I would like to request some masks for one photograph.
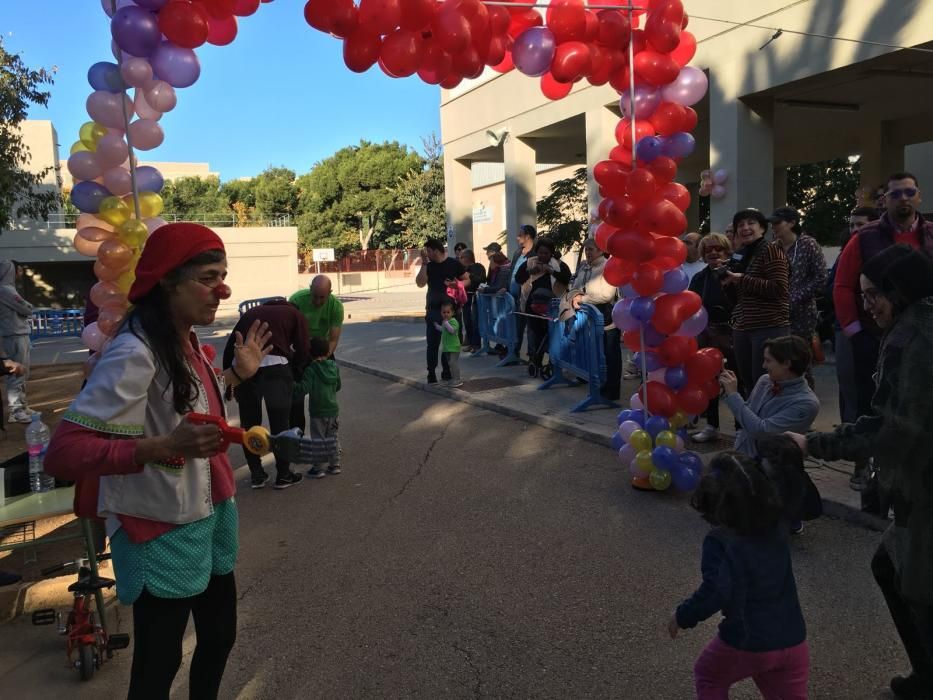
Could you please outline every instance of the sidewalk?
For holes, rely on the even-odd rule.
[[[525,366],[497,367],[498,356],[473,357],[464,353],[459,362],[465,385],[456,390],[426,383],[424,326],[420,323],[385,322],[345,325],[337,353],[338,364],[460,401],[610,447],[610,439],[617,427],[616,415],[621,408],[596,407],[582,413],[570,413],[570,409],[587,395],[587,385],[560,386],[544,391],[537,390],[544,382],[528,376]],[[851,463],[825,463],[809,459],[806,467],[823,496],[827,515],[843,518],[879,530],[887,526],[884,520],[860,513],[859,494],[849,488],[848,482],[852,472]],[[814,425],[815,430],[831,430],[838,421],[838,403],[834,365],[826,364],[815,369],[815,378],[822,409]],[[688,445],[707,460],[717,452],[731,447],[731,437],[714,443]],[[637,391],[638,381],[625,381],[621,396],[628,397]],[[731,427],[733,418],[723,404],[721,408],[721,425]],[[607,461],[616,459],[611,451],[607,451]]]

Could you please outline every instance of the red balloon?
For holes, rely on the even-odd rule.
[[[511,20],[508,32],[509,37],[514,39],[528,28],[544,25],[544,21],[541,15],[534,9],[523,10],[514,8],[510,8]]]
[[[709,400],[704,390],[698,387],[688,386],[680,390],[676,395],[676,403],[683,412],[689,415],[697,415],[702,413],[708,406]]]
[[[696,127],[698,123],[698,116],[695,110],[690,107],[685,107],[685,117],[682,130],[688,132],[692,132]]]
[[[632,352],[640,352],[643,348],[641,334],[639,330],[631,330],[623,332],[623,345]]]
[[[423,57],[423,41],[420,33],[407,30],[397,30],[387,35],[383,40],[380,55],[380,60],[390,74],[395,77],[406,77],[415,73],[418,69]]]
[[[359,73],[364,72],[373,66],[379,58],[381,46],[381,37],[365,27],[361,27],[344,40],[343,52],[344,62],[350,70]]]
[[[399,0],[399,5],[400,13],[399,24],[402,29],[407,29],[413,31],[420,31],[428,27],[435,16],[436,0]]]
[[[680,71],[680,67],[668,54],[664,54],[651,50],[645,50],[635,56],[634,69],[637,77],[649,84],[657,86],[665,85],[676,79]]]
[[[675,333],[682,323],[682,315],[681,308],[683,305],[676,295],[666,294],[659,297],[655,302],[655,310],[652,319],[652,325],[661,333],[668,335]]]
[[[661,186],[671,182],[676,175],[677,171],[677,163],[672,159],[665,156],[660,156],[643,166],[654,175],[657,185]]]
[[[633,201],[627,197],[622,196],[608,199],[603,220],[611,224],[616,227],[629,227],[633,224],[637,212],[637,208]]]
[[[489,19],[489,28],[492,35],[504,35],[508,32],[511,22],[511,16],[507,8],[499,6],[492,6],[487,8]],[[434,4],[433,0],[425,0],[430,2],[430,4]]]
[[[335,36],[344,39],[356,32],[359,25],[359,14],[357,9],[352,0],[334,0],[329,5],[330,26],[328,31]]]
[[[653,174],[645,168],[637,167],[630,174],[628,180],[627,193],[636,204],[647,202],[655,196],[656,190],[656,183]]]
[[[377,33],[384,35],[389,34],[398,26],[401,16],[400,0],[361,0],[359,7],[359,20],[361,24],[367,25]]]
[[[571,91],[573,87],[573,82],[560,82],[556,80],[551,72],[547,72],[541,78],[541,89],[543,94],[550,100],[558,100],[567,96]]]
[[[209,16],[205,8],[199,4],[192,4],[181,2],[171,2],[162,7],[158,14],[158,24],[160,30],[165,37],[175,44],[182,47],[192,49],[202,46],[207,41],[209,30]]]
[[[664,282],[664,278],[663,271],[655,265],[650,262],[644,262],[638,266],[631,283],[636,292],[642,296],[652,296],[660,292]]]
[[[691,202],[691,196],[688,189],[680,183],[670,182],[660,188],[660,195],[672,203],[682,212],[686,212]]]
[[[593,172],[594,179],[609,192],[615,195],[620,196],[625,193],[628,177],[628,173],[621,164],[611,160],[599,161],[594,167]]]
[[[598,86],[605,85],[609,80],[612,64],[610,53],[608,50],[596,44],[589,44],[592,61],[590,73],[586,76],[591,85]]]
[[[600,10],[596,15],[599,26],[596,41],[605,47],[626,50],[630,39],[631,25],[627,17],[624,13],[614,10]]]
[[[655,240],[655,246],[657,255],[674,259],[677,266],[685,263],[687,252],[686,245],[679,238],[670,236],[658,236]]]
[[[663,364],[668,367],[673,367],[682,364],[692,355],[697,351],[697,342],[695,338],[679,336],[670,336],[663,341],[658,349],[658,353]]]
[[[209,17],[216,19],[225,19],[234,14],[235,6],[235,0],[197,0],[206,10]]]
[[[592,59],[588,45],[581,41],[568,41],[557,46],[551,68],[551,72],[556,81],[566,83],[573,83],[589,73],[592,67]]]
[[[684,106],[676,103],[668,102],[662,102],[651,116],[649,120],[659,136],[669,136],[683,130],[683,124],[686,117]]]
[[[715,378],[720,374],[723,368],[723,355],[718,349],[709,347],[703,348],[685,361],[685,367],[689,383],[698,385]]]
[[[470,26],[467,20],[458,10],[456,0],[447,0],[437,13],[432,25],[432,34],[444,49],[453,56],[462,51],[466,50],[471,40]]]
[[[633,157],[631,149],[620,145],[613,148],[610,152],[610,159],[621,164],[631,171]]]
[[[678,236],[685,231],[687,223],[685,215],[673,203],[659,196],[644,205],[638,213],[638,230],[669,236]],[[631,194],[631,178],[630,180],[629,190]]]
[[[630,282],[635,272],[635,264],[627,260],[611,256],[604,266],[604,279],[612,285],[616,287],[622,287]]]
[[[623,118],[616,127],[615,133],[617,142],[624,147],[630,149],[632,148],[632,134],[631,121],[627,118]],[[636,143],[644,138],[655,135],[655,129],[648,120],[636,120],[635,125],[635,141]]]
[[[441,83],[450,74],[452,63],[451,57],[433,40],[426,40],[423,47],[421,59],[421,65],[417,72],[419,76],[425,83],[437,85]]]
[[[594,235],[594,239],[597,246],[603,253],[608,252],[608,241],[610,236],[618,230],[617,228],[607,223],[603,223],[598,226]],[[603,200],[600,205],[600,208],[606,202],[610,200]]]
[[[207,39],[208,43],[217,46],[222,46],[229,45],[236,38],[238,31],[238,23],[236,17],[232,14],[223,19],[211,17],[209,24],[209,31]]]
[[[655,255],[655,242],[650,235],[631,230],[621,230],[614,233],[608,238],[607,251],[615,258],[619,258],[642,264],[652,259]]]
[[[555,39],[558,44],[569,41],[583,41],[586,36],[586,14],[583,0],[554,0],[549,4],[546,14],[546,25],[553,34]]]
[[[654,50],[663,53],[669,53],[676,49],[679,44],[684,15],[684,10],[681,0],[663,0],[653,4],[645,25],[645,35]]]
[[[450,72],[452,73],[439,84],[442,88],[450,90],[458,86],[462,81],[463,77],[459,75],[454,72]]]
[[[511,52],[508,48],[503,59],[499,64],[497,64],[490,67],[495,71],[501,73],[507,73],[514,69],[514,61],[513,61]],[[507,37],[507,41],[511,42],[511,39]]]
[[[686,66],[692,59],[695,55],[697,50],[697,41],[694,35],[688,31],[682,31],[680,37],[679,44],[671,53],[671,58],[681,67]]]
[[[510,47],[510,40],[505,34],[493,36],[490,40],[486,57],[484,63],[488,66],[493,67],[502,64],[506,59],[510,57],[509,51]]]
[[[481,75],[485,67],[483,61],[474,47],[470,44],[467,48],[459,52],[452,54],[452,70],[459,75],[469,79],[476,78]]]
[[[261,3],[260,0],[235,0],[234,7],[234,14],[238,16],[249,16],[255,13],[258,9]]]
[[[649,381],[638,393],[643,397],[647,397],[647,404],[646,408],[651,414],[660,415],[666,418],[672,417],[677,412],[677,406],[676,395],[669,387],[662,383],[657,381]]]

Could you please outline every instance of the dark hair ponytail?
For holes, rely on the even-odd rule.
[[[226,258],[222,250],[210,250],[193,257],[167,274],[164,279],[168,286],[158,284],[148,293],[137,301],[125,322],[126,328],[147,345],[154,354],[157,368],[165,369],[171,382],[173,407],[177,413],[183,414],[191,410],[198,396],[198,382],[192,374],[184,353],[182,341],[170,310],[168,291],[188,276],[194,267],[221,262]]]

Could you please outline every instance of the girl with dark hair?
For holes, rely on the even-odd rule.
[[[891,246],[871,258],[864,266],[860,283],[865,308],[884,333],[875,378],[877,388],[872,399],[872,415],[862,415],[853,423],[845,423],[829,433],[791,434],[801,448],[820,459],[866,460],[872,456],[884,502],[881,508],[886,515],[889,501],[894,511],[894,522],[885,533],[871,563],[872,572],[884,596],[892,618],[911,663],[912,674],[891,679],[891,689],[898,698],[933,698],[933,509],[933,453],[930,449],[930,436],[933,432],[933,364],[930,360],[933,335],[933,261],[927,255],[905,245]]]
[[[515,280],[521,287],[519,310],[526,315],[538,315],[531,308],[532,304],[543,305],[548,303],[549,299],[563,295],[568,289],[571,277],[571,272],[568,266],[560,260],[553,240],[546,237],[538,237],[532,254],[515,276]],[[548,321],[544,319],[527,319],[529,360],[540,365],[540,351],[548,335]]]
[[[681,629],[690,629],[721,610],[723,616],[718,633],[699,656],[694,667],[695,689],[698,700],[721,700],[727,697],[730,686],[751,677],[765,698],[804,700],[808,697],[809,656],[804,618],[800,607],[786,533],[780,526],[783,505],[777,488],[756,462],[734,451],[715,456],[691,503],[713,527],[704,540],[701,565],[703,582],[693,595],[680,604],[668,624],[669,635],[674,639]]]
[[[230,297],[223,243],[213,231],[201,225],[183,223],[164,225],[151,235],[139,260],[128,298],[135,305],[118,333],[98,357],[96,365],[54,434],[45,460],[46,471],[62,479],[77,480],[75,511],[80,516],[105,518],[120,601],[133,606],[135,646],[128,697],[167,698],[182,658],[182,643],[189,616],[194,616],[198,642],[191,662],[190,697],[216,698],[228,655],[236,638],[236,591],[233,572],[238,546],[238,523],[232,467],[221,449],[221,432],[216,425],[196,425],[184,418],[189,411],[225,417],[221,387],[191,328],[212,323],[220,302]],[[225,371],[222,378],[233,386],[252,377],[269,350],[267,329],[257,323],[250,328],[245,339],[237,332],[233,366]]]

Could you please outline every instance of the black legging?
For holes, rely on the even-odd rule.
[[[236,639],[237,603],[234,573],[211,577],[207,590],[190,598],[170,599],[155,597],[145,590],[133,605],[134,637],[134,651],[128,700],[165,700],[169,698],[172,684],[182,660],[182,643],[190,614],[194,619],[197,641],[191,664],[189,682],[189,697],[193,700],[211,700],[217,697],[228,656]]]
[[[268,416],[270,432],[274,435],[291,427],[292,395],[294,380],[291,367],[285,364],[262,367],[252,378],[236,387],[236,398],[240,414],[241,426],[246,429],[262,424],[262,405],[264,400]],[[260,476],[265,473],[261,463],[261,458],[243,447],[248,466],[253,476]],[[287,476],[291,470],[288,462],[276,457],[276,467],[278,476]],[[303,402],[299,402],[302,412],[303,419]]]

